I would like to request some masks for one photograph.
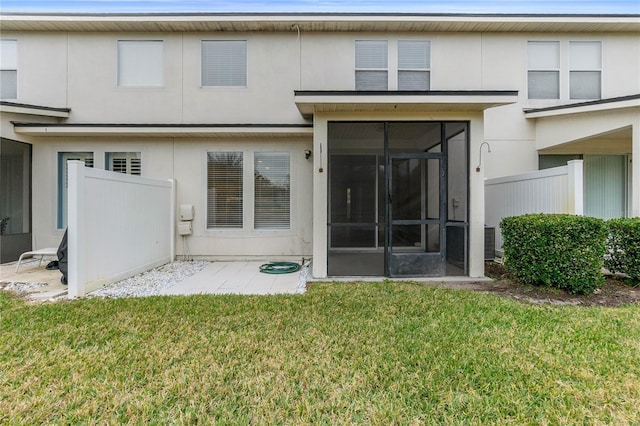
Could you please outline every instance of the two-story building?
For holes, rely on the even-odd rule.
[[[484,179],[537,170],[581,157],[585,165],[585,213],[601,217],[640,216],[640,15],[290,14],[233,14],[55,15],[3,14],[0,63],[2,160],[0,217],[3,221],[3,258],[33,247],[57,246],[66,226],[66,161],[80,158],[87,166],[163,179],[172,178],[177,181],[177,204],[194,205],[193,235],[189,237],[189,250],[196,257],[210,259],[287,259],[313,256],[313,276],[482,276],[484,269]],[[104,203],[132,202],[105,198]]]

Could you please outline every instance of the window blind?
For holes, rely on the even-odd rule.
[[[243,154],[239,152],[209,152],[207,162],[207,228],[243,228]]]
[[[247,86],[247,42],[243,40],[203,40],[201,47],[201,83],[203,87],[210,86],[238,86],[243,87]]]
[[[17,40],[0,40],[0,99],[17,99]]]
[[[528,43],[528,99],[559,99],[560,95],[559,84],[559,76],[560,56],[559,42],[551,41],[532,41]]]
[[[254,156],[254,190],[255,194],[254,205],[254,229],[290,229],[290,162],[289,153],[267,152],[256,152]]]
[[[426,41],[411,40],[398,42],[398,90],[430,90],[430,75],[429,71],[430,65],[430,42]]]
[[[118,85],[132,87],[159,87],[164,85],[164,71],[163,40],[120,40],[118,43]]]
[[[356,40],[355,45],[355,64],[356,68],[355,75],[356,90],[388,90],[388,79],[387,70],[388,66],[387,53],[387,40]]]
[[[601,46],[601,42],[570,42],[569,48],[570,80],[570,99],[601,99],[601,71],[602,65]]]

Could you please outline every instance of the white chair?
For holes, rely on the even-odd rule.
[[[35,250],[22,253],[17,263],[16,268],[16,273],[17,273],[22,262],[24,260],[40,256],[39,266],[41,266],[43,261],[44,257],[57,257],[57,248],[45,248],[43,249]]]

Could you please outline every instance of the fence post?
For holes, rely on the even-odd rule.
[[[176,221],[176,179],[168,179],[171,185],[169,205],[170,213],[169,217],[170,219],[170,223],[168,229],[170,236],[169,240],[170,242],[170,260],[171,262],[175,261],[175,249],[176,237],[175,233]]]
[[[84,203],[85,189],[85,163],[77,160],[68,161],[68,197],[67,212],[68,270],[67,281],[68,279],[68,298],[72,298],[84,296],[85,292],[85,263],[84,254],[86,250],[83,237],[85,225]]]
[[[584,193],[583,160],[572,160],[567,163],[568,169],[567,183],[568,209],[567,213],[577,215],[584,215]]]

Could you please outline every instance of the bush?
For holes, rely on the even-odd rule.
[[[640,283],[640,218],[623,218],[621,219],[613,219],[607,222],[609,233],[609,237],[607,241],[607,253],[605,256],[605,267],[613,273],[617,272],[627,275],[633,283]]]
[[[555,214],[529,214],[527,215],[504,218],[500,223],[504,241],[505,266],[518,280],[526,284],[549,286],[566,290],[571,293],[589,294],[604,284],[602,269],[604,263],[605,245],[607,234],[607,227],[603,220],[589,217]]]

